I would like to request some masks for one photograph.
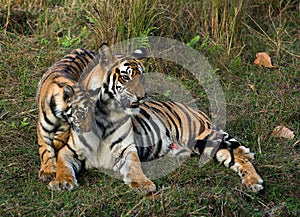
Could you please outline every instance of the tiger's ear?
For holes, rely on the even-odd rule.
[[[110,66],[114,59],[112,53],[111,49],[108,44],[104,43],[100,45],[99,51],[100,57],[99,62],[101,66],[103,69],[107,69]]]
[[[137,59],[141,60],[142,59],[143,59],[147,57],[147,52],[145,48],[137,48],[136,51],[135,49],[131,55]]]
[[[63,88],[63,97],[65,101],[66,101],[71,98],[74,94],[74,90],[72,86],[68,85],[65,85]]]

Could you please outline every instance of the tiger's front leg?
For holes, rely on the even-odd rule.
[[[119,159],[114,168],[115,169],[119,169],[120,172],[123,177],[124,182],[129,185],[130,188],[133,189],[146,192],[152,192],[156,191],[156,187],[154,183],[145,176],[141,168],[141,163],[138,155],[137,150],[134,144],[132,144],[124,150],[122,155]]]
[[[51,181],[49,184],[49,188],[52,190],[58,191],[63,190],[71,190],[76,186],[78,186],[76,178],[76,173],[80,171],[82,164],[81,166],[81,161],[77,160],[75,152],[68,146],[70,145],[66,145],[58,152],[56,166],[56,176],[55,180]]]

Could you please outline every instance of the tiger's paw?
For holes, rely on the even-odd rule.
[[[56,179],[50,182],[48,188],[51,190],[56,191],[60,191],[64,190],[71,191],[74,187],[78,186],[77,180],[72,178],[68,178],[70,179]]]
[[[248,159],[252,159],[253,161],[255,154],[251,152],[250,153],[250,149],[245,147],[246,146],[242,146],[238,147],[238,148],[234,150],[234,154],[241,156],[242,156]]]
[[[262,179],[259,175],[255,174],[245,174],[245,172],[242,176],[242,184],[246,186],[245,187],[253,192],[258,192],[264,189],[263,185],[263,181]]]
[[[40,170],[39,173],[39,179],[44,182],[50,180],[54,179],[56,174],[56,166],[57,165],[53,164],[48,163],[47,165],[42,165]]]
[[[153,182],[149,180],[145,180],[145,181],[134,182],[130,182],[129,184],[130,188],[131,189],[144,192],[148,193],[149,192],[154,192],[156,191],[156,187],[154,183]]]
[[[54,172],[40,171],[39,174],[39,179],[43,182],[45,182],[51,180],[55,178],[55,174],[56,174],[54,170]]]

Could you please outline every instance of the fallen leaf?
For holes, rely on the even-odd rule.
[[[278,126],[273,130],[272,135],[275,137],[279,137],[283,138],[290,139],[292,140],[294,137],[295,136],[293,131],[292,131],[286,127],[284,126]]]
[[[274,66],[272,65],[270,56],[265,52],[261,52],[256,54],[256,58],[254,62],[255,65],[259,66],[263,66],[269,68],[273,68]]]

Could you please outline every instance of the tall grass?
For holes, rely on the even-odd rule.
[[[199,1],[189,0],[185,1],[177,0],[172,1],[152,0],[107,0],[89,1],[84,4],[79,0],[51,1],[36,0],[32,1],[6,0],[1,9],[0,16],[4,29],[13,21],[12,13],[20,8],[26,12],[27,17],[32,19],[30,27],[32,32],[37,31],[41,37],[53,38],[60,41],[73,40],[73,44],[79,45],[77,36],[82,34],[82,28],[86,26],[91,39],[87,44],[91,47],[95,47],[104,41],[113,44],[129,38],[154,35],[178,39],[187,43],[197,35],[201,36],[198,47],[204,47],[212,52],[217,51],[231,57],[240,54],[248,41],[244,39],[245,34],[253,34],[269,48],[275,51],[277,58],[281,52],[298,56],[290,50],[296,41],[290,38],[289,26],[296,25],[289,22],[299,7],[295,0],[281,1],[276,0],[260,1],[254,1],[236,0],[232,1],[224,0],[207,0]]]
[[[94,29],[95,34],[99,41],[105,41],[113,44],[126,39],[137,37],[143,37],[150,36],[154,31],[158,29],[158,24],[157,22],[162,15],[162,11],[161,11],[157,1],[153,0],[143,0],[145,1],[137,0],[124,1],[118,0],[109,0],[107,1],[100,1],[94,4],[93,7],[94,11],[90,11],[89,15],[95,24]]]
[[[223,0],[214,0],[212,1],[203,1],[202,10],[204,23],[203,27],[205,31],[205,34],[210,36],[217,44],[221,44],[225,46],[228,56],[230,54],[235,42],[236,46],[240,35],[239,28],[241,24],[242,14],[242,8],[244,8],[244,1],[242,0],[229,1]]]

